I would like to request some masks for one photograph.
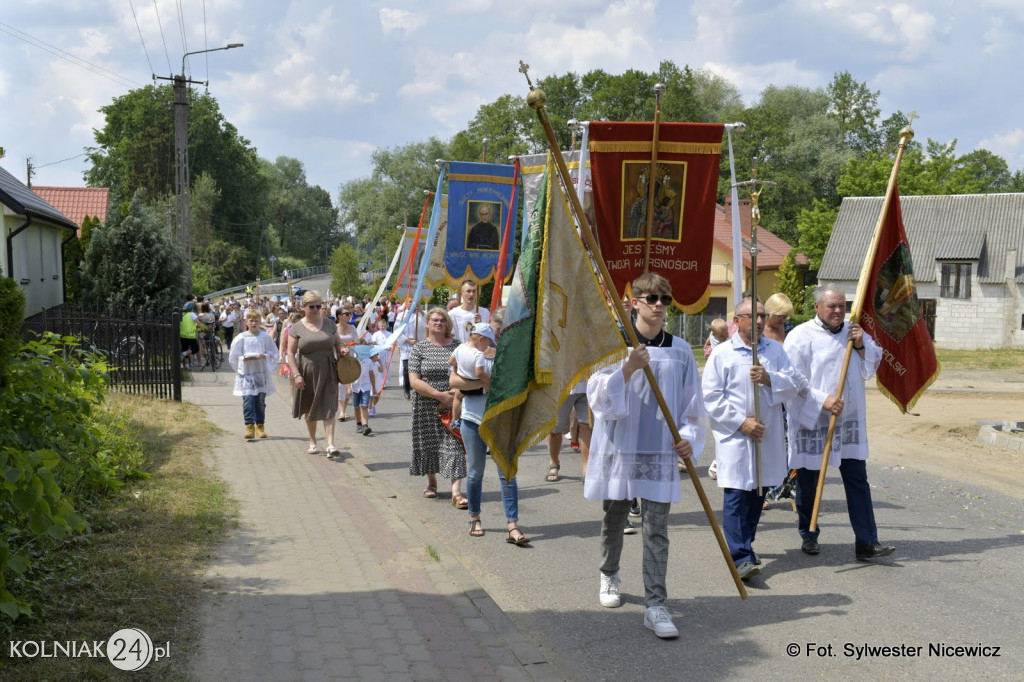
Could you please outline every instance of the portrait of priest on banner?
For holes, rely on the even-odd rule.
[[[465,248],[469,250],[482,250],[497,251],[500,246],[500,231],[497,224],[501,221],[502,204],[500,202],[470,201],[468,205],[467,216],[466,241]]]

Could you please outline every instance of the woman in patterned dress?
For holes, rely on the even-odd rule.
[[[349,352],[339,336],[335,323],[323,314],[323,300],[318,292],[311,290],[304,293],[301,301],[306,315],[289,329],[291,340],[288,346],[288,362],[294,387],[293,418],[305,418],[309,435],[309,454],[318,454],[316,436],[318,420],[323,422],[327,441],[327,456],[334,457],[340,453],[334,444],[335,421],[337,406],[338,384],[335,366],[336,353],[344,355]]]
[[[409,381],[414,392],[412,433],[413,441],[413,455],[410,467],[410,475],[427,476],[427,485],[423,494],[426,498],[437,498],[437,474],[451,480],[452,505],[460,509],[466,509],[469,503],[461,491],[462,480],[466,475],[466,455],[461,445],[439,419],[438,410],[451,409],[455,392],[449,386],[448,376],[451,368],[448,361],[459,342],[452,336],[452,322],[446,310],[436,306],[427,313],[427,338],[414,346],[409,363]]]

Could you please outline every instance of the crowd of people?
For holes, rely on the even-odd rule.
[[[759,574],[762,563],[754,549],[757,527],[771,490],[791,479],[796,481],[797,529],[805,555],[819,555],[819,529],[810,527],[815,490],[830,420],[836,420],[831,464],[838,466],[844,484],[857,561],[889,556],[895,548],[879,543],[865,465],[867,457],[864,384],[875,372],[883,353],[859,326],[846,321],[845,291],[827,284],[814,291],[814,318],[793,327],[793,304],[781,293],[763,303],[744,295],[730,319],[712,323],[701,372],[688,343],[666,331],[666,318],[673,300],[669,281],[648,272],[635,280],[623,304],[637,342],[622,362],[605,368],[573,388],[559,413],[547,444],[551,460],[545,479],[559,481],[562,435],[577,428],[586,499],[602,502],[598,603],[609,608],[621,606],[620,555],[633,518],[642,525],[644,601],[643,625],[663,639],[679,636],[667,608],[668,510],[681,500],[685,461],[700,458],[709,428],[716,447],[711,474],[723,492],[722,522],[726,543],[740,578],[745,581]],[[483,538],[482,486],[489,452],[479,433],[504,315],[479,305],[477,283],[468,278],[447,305],[427,308],[327,297],[309,290],[297,301],[226,301],[217,319],[232,340],[229,361],[236,373],[235,394],[242,398],[245,438],[265,438],[265,397],[274,391],[274,369],[290,379],[293,417],[306,421],[311,456],[320,453],[318,438],[321,423],[328,457],[338,457],[334,423],[347,420],[350,405],[360,434],[371,435],[369,421],[389,373],[391,350],[383,348],[390,331],[402,324],[395,343],[403,392],[411,402],[410,475],[424,478],[423,498],[446,498],[455,509],[467,512],[470,537]],[[523,546],[532,541],[519,527],[518,484],[497,470],[509,544]],[[675,441],[644,374],[654,375],[681,439]],[[845,391],[836,396],[836,385],[848,341],[854,346]],[[353,357],[352,380],[340,383],[335,363],[344,357]],[[355,320],[369,314],[367,333],[359,334]],[[210,303],[198,301],[197,325],[210,324],[199,316]],[[449,492],[438,491],[441,478]]]

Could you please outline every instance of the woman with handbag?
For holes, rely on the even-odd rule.
[[[327,443],[327,456],[337,456],[339,451],[334,444],[335,419],[337,410],[338,380],[336,372],[336,355],[347,355],[348,351],[338,333],[337,327],[333,321],[323,315],[323,300],[318,292],[311,290],[305,292],[301,300],[305,315],[288,330],[291,338],[287,351],[289,368],[295,390],[293,402],[293,418],[305,418],[309,435],[308,454],[318,454],[316,435],[318,420],[323,422]]]
[[[359,338],[357,329],[351,322],[353,315],[351,305],[343,304],[337,313],[337,323],[339,337],[347,348],[357,342]],[[339,412],[338,421],[345,422],[350,419],[347,413],[352,393],[351,383],[339,385],[338,396],[338,402]]]
[[[449,359],[459,342],[452,336],[452,322],[446,310],[437,306],[428,312],[426,320],[426,339],[413,346],[409,364],[409,382],[414,392],[412,433],[413,451],[409,474],[416,476],[428,476],[423,496],[430,499],[437,498],[437,473],[451,481],[452,505],[459,509],[467,509],[468,501],[461,491],[462,480],[466,475],[466,455],[460,442],[441,420],[442,413],[450,413],[455,392],[449,386]]]

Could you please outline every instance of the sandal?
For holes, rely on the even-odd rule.
[[[509,529],[506,541],[507,543],[519,546],[523,546],[530,543],[530,538],[525,535],[518,527]],[[515,538],[513,537],[513,533],[519,533],[519,537]]]
[[[470,519],[469,522],[470,528],[469,535],[473,537],[482,537],[485,533],[483,529],[481,520],[479,518],[475,519]]]
[[[451,502],[452,506],[458,509],[463,510],[468,508],[468,499],[464,495],[460,494],[453,494]]]
[[[346,415],[341,415],[343,416],[338,417],[338,421],[341,422],[346,422],[350,420],[351,419],[350,417]]]
[[[307,451],[309,455],[313,455],[318,454],[318,451],[316,443],[310,443]]]
[[[559,478],[560,465],[556,464],[551,464],[548,468],[548,472],[545,478],[546,482],[557,482]]]
[[[424,489],[423,493],[423,497],[429,499],[435,499],[437,496],[436,490],[436,486],[429,486]]]
[[[332,445],[328,447],[326,453],[328,458],[332,458],[340,456],[341,453],[340,450]]]

